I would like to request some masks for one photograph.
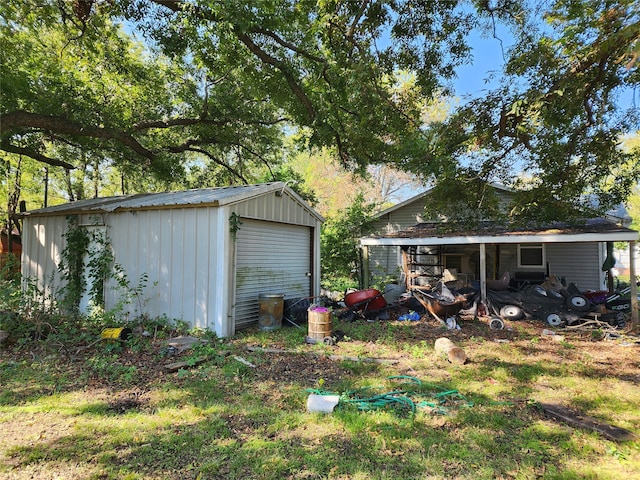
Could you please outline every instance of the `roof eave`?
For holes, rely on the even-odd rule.
[[[531,243],[563,243],[586,242],[621,242],[638,241],[639,233],[631,230],[626,232],[588,233],[564,234],[518,234],[471,236],[440,236],[409,238],[383,238],[365,237],[360,239],[360,245],[365,246],[401,246],[424,245],[469,244],[508,244]]]

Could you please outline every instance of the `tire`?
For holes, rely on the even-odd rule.
[[[574,311],[581,312],[588,312],[591,308],[591,304],[588,298],[582,295],[573,295],[567,299],[566,303],[568,308]]]
[[[533,296],[544,298],[548,298],[548,294],[545,288],[540,285],[532,285],[527,288],[527,289],[526,293]]]
[[[563,296],[560,292],[553,290],[547,290],[547,291],[549,298],[554,299],[556,299],[560,301],[564,301],[564,297]]]
[[[523,314],[522,310],[519,306],[513,305],[504,305],[500,310],[500,317],[504,318],[508,320],[518,320],[522,318]]]
[[[561,314],[557,312],[553,311],[548,311],[550,312],[544,312],[543,314],[543,318],[546,323],[551,326],[557,327],[562,325],[564,322],[564,320]]]
[[[492,318],[489,324],[490,329],[493,330],[501,330],[504,328],[504,324],[502,320],[499,318]]]

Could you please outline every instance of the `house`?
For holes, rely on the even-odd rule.
[[[20,233],[15,230],[9,235],[7,229],[0,230],[0,276],[4,273],[4,269],[10,267],[13,272],[14,268],[14,262],[17,268],[21,253],[22,249]],[[19,259],[15,261],[11,256],[12,254],[14,258]]]
[[[603,267],[613,242],[629,242],[632,252],[639,233],[626,227],[629,218],[621,218],[618,212],[608,218],[592,219],[576,224],[557,223],[536,228],[514,229],[489,221],[482,222],[474,229],[444,230],[441,222],[430,222],[425,213],[428,203],[429,190],[379,213],[372,224],[374,233],[360,239],[363,255],[363,277],[367,280],[375,276],[390,275],[403,278],[409,289],[431,286],[439,279],[456,280],[464,284],[478,283],[482,292],[486,289],[486,281],[502,279],[506,271],[511,279],[522,283],[539,281],[552,274],[568,283],[575,283],[581,291],[606,289],[606,271]],[[493,185],[500,202],[509,202],[509,189]]]
[[[59,268],[73,218],[76,225],[90,233],[94,246],[88,246],[87,251],[100,251],[100,241],[108,246],[119,274],[108,279],[102,287],[105,310],[116,308],[123,298],[122,285],[124,277],[129,283],[129,295],[134,294],[137,300],[124,307],[129,316],[143,313],[153,318],[162,316],[184,321],[193,327],[212,330],[220,337],[232,336],[237,330],[255,325],[259,311],[259,295],[283,294],[285,298],[303,298],[320,295],[320,227],[323,219],[283,182],[161,193],[129,195],[78,201],[23,213],[22,275],[53,295],[64,283]],[[91,306],[86,293],[79,304],[84,312]]]

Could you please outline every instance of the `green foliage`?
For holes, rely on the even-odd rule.
[[[86,228],[79,225],[79,216],[67,216],[67,230],[63,235],[65,239],[65,247],[61,253],[61,259],[58,268],[62,277],[66,284],[63,290],[62,303],[75,318],[78,315],[80,302],[86,287],[86,282],[84,274],[85,266],[84,261],[91,240]]]
[[[113,267],[113,277],[116,282],[115,290],[118,292],[118,301],[113,311],[121,315],[126,316],[128,320],[136,319],[140,321],[146,318],[145,308],[148,300],[145,296],[149,278],[148,273],[142,273],[138,279],[137,284],[132,284],[125,270],[121,265],[116,263]],[[132,304],[134,308],[133,312],[133,319],[128,318],[129,308]]]
[[[457,180],[502,182],[518,190],[511,217],[558,220],[601,211],[625,200],[640,177],[640,150],[623,151],[619,146],[621,135],[637,130],[640,118],[635,104],[618,100],[640,84],[640,20],[636,0],[554,0],[541,6],[528,0],[503,2],[389,2],[258,2],[224,1],[162,2],[151,0],[111,2],[38,1],[36,8],[23,0],[2,1],[0,77],[0,148],[14,165],[22,155],[51,166],[52,183],[70,199],[85,198],[92,194],[224,185],[290,178],[292,173],[281,167],[286,135],[304,150],[327,148],[348,170],[364,172],[369,165],[392,165],[443,185],[444,195]],[[477,33],[496,36],[507,28],[514,42],[505,51],[501,85],[455,108],[448,118],[428,112],[427,107],[448,94],[457,68],[472,60],[470,40]],[[472,212],[484,198],[478,189],[468,188],[457,203],[468,202]],[[300,188],[303,198],[314,199],[309,190]],[[110,178],[108,188],[100,177],[104,171]]]
[[[241,217],[234,212],[233,211],[229,218],[229,229],[233,239],[235,240],[243,222],[242,223]]]
[[[363,195],[359,194],[351,205],[326,220],[322,227],[321,238],[321,255],[323,278],[327,285],[336,284],[342,284],[346,277],[357,281],[361,266],[359,239],[363,234],[367,224],[372,218],[376,206],[365,202]]]
[[[270,182],[279,181],[284,182],[294,191],[307,203],[311,206],[315,206],[318,202],[318,198],[312,187],[307,184],[301,174],[295,171],[293,167],[289,164],[283,164],[269,169],[268,173],[257,179],[258,182]]]

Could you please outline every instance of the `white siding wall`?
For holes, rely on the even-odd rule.
[[[318,221],[314,215],[293,197],[286,192],[279,196],[273,193],[250,199],[227,207],[231,211],[243,218],[248,218],[273,221],[296,225],[315,226],[319,225]]]
[[[43,217],[35,221],[27,217],[23,223],[21,270],[24,283],[35,281],[38,287],[44,290],[46,295],[50,295],[55,291],[61,280],[58,271],[58,267],[65,244],[64,234],[67,223],[65,217]]]
[[[574,283],[583,291],[590,289],[596,290],[604,288],[603,282],[604,278],[601,268],[603,261],[603,243],[555,243],[545,245],[546,255],[546,261],[549,266],[549,273],[559,278],[564,277],[567,284]],[[517,245],[501,245],[500,263],[501,273],[508,270],[512,274],[517,271],[527,271],[523,268],[519,269],[517,265]],[[540,271],[547,269],[534,269]]]
[[[216,308],[223,308],[225,303],[215,298],[218,280],[215,274],[221,256],[216,225],[219,213],[218,208],[204,207],[124,212],[110,215],[110,225],[109,234],[115,254],[115,261],[125,269],[131,286],[135,288],[139,285],[143,275],[148,275],[148,282],[139,300],[145,303],[141,308],[136,300],[128,309],[133,316],[144,311],[153,317],[165,315],[172,319],[184,320],[194,327],[215,329]],[[107,309],[117,305],[121,294],[115,287],[115,281],[111,281],[106,304]]]

